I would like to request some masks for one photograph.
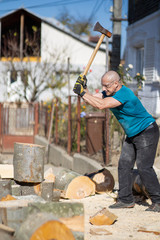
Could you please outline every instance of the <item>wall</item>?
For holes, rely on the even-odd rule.
[[[49,150],[47,155],[46,153],[47,158],[46,163],[52,164],[55,166],[62,166],[62,167],[70,169],[83,175],[87,173],[90,173],[99,170],[103,168],[101,164],[92,159],[77,153],[73,155],[73,157],[67,154],[65,150],[60,147],[55,145],[56,144],[52,144],[49,146]],[[35,137],[35,144],[43,145],[43,146],[47,147],[47,140],[44,138],[37,135]],[[107,168],[111,173],[114,177],[115,181],[119,180],[118,179],[117,171],[117,167],[107,167]]]
[[[126,55],[125,59],[126,65],[130,64],[134,65],[131,74],[134,78],[137,72],[136,68],[137,58],[136,54],[137,48],[144,47],[144,63],[143,74],[145,75],[146,79],[143,89],[139,92],[139,96],[143,104],[147,109],[155,118],[160,117],[160,59],[160,10],[140,20],[135,23],[128,26],[127,31],[127,38]]]

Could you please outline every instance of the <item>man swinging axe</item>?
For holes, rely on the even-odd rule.
[[[107,71],[101,78],[102,91],[93,95],[87,89],[87,81],[85,76],[81,75],[78,78],[72,91],[82,97],[85,102],[98,109],[110,109],[118,120],[125,132],[126,136],[122,149],[118,165],[118,174],[119,188],[117,202],[109,206],[111,208],[132,208],[135,204],[132,192],[132,174],[135,163],[138,170],[143,184],[151,199],[152,203],[146,210],[147,211],[160,212],[160,185],[156,174],[153,167],[157,146],[159,139],[159,129],[154,118],[149,114],[140,101],[130,89],[122,84],[120,77],[116,71]]]

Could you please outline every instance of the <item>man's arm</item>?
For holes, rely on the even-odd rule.
[[[100,98],[100,94],[95,94],[94,96],[89,94],[86,92],[83,97],[84,101],[94,107],[102,110],[103,109],[109,108],[113,108],[117,107],[121,105],[121,102],[120,102],[112,97],[109,97],[102,99],[102,93]]]

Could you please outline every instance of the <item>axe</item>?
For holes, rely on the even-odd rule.
[[[95,57],[100,46],[103,41],[103,40],[106,35],[109,39],[112,35],[113,34],[106,29],[101,26],[99,22],[98,21],[95,25],[93,30],[102,33],[101,37],[100,37],[98,42],[92,54],[86,67],[83,73],[83,75],[86,75]]]

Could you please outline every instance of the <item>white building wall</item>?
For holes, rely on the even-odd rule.
[[[160,10],[140,20],[135,23],[128,26],[127,31],[126,57],[125,65],[132,64],[133,66],[133,70],[131,74],[133,78],[137,73],[136,69],[136,65],[137,59],[136,52],[138,48],[144,47],[144,63],[143,74],[145,75],[146,79],[143,90],[139,92],[139,96],[142,103],[151,114],[155,117],[160,117]]]
[[[65,71],[67,69],[67,62],[70,57],[70,68],[83,73],[84,69],[88,62],[94,50],[94,48],[82,42],[70,35],[65,33],[42,21],[41,30],[41,60],[43,61],[47,60],[55,62],[54,58],[58,59],[59,63],[63,63]],[[88,82],[89,87],[94,89],[100,87],[101,83],[101,77],[104,73],[106,68],[106,55],[105,51],[100,51],[100,49],[97,53],[95,58],[91,66],[91,72],[88,72],[87,76]],[[8,77],[4,75],[3,71],[0,71],[0,78],[4,80],[4,86],[2,83],[0,86],[0,102],[7,101],[16,101],[18,98],[18,96],[11,96],[13,95],[8,96],[7,93],[9,91],[8,82],[9,81]],[[49,100],[53,98],[53,94],[52,90],[48,89],[40,95],[39,100]],[[54,93],[65,99],[68,94],[68,87],[67,85],[61,90],[54,90]],[[71,76],[70,83],[70,94],[74,95],[73,91],[73,87],[78,76],[78,72],[74,77],[71,73],[70,76]],[[2,61],[0,64],[0,69],[4,69]],[[13,85],[18,83],[16,81]]]

